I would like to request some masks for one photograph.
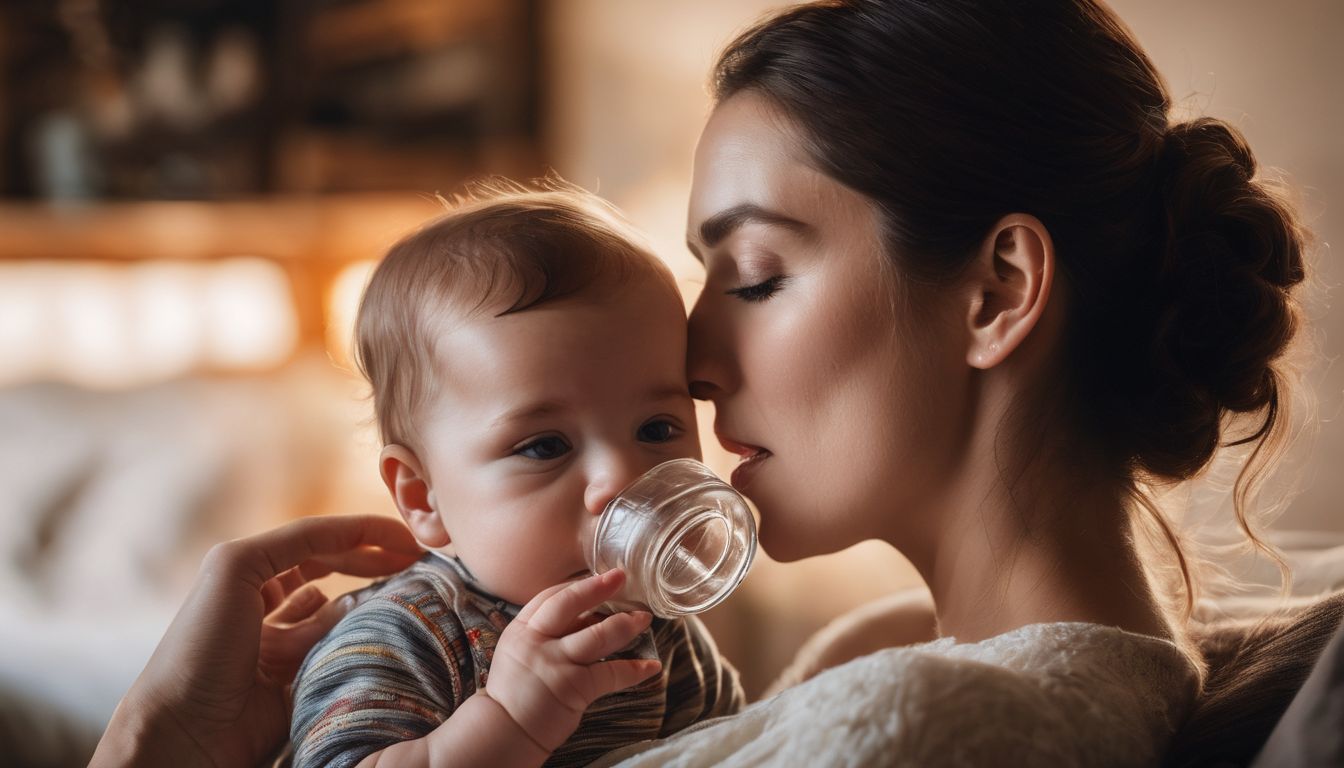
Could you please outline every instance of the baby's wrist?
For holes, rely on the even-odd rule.
[[[505,720],[533,746],[544,758],[548,758],[563,742],[563,738],[556,746],[549,746],[540,739],[517,718],[504,703],[491,695],[485,686],[478,689],[473,697],[480,699],[483,705],[493,708],[503,720]]]

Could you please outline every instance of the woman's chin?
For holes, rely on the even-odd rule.
[[[758,539],[761,549],[775,562],[792,562],[810,557],[821,553],[813,551],[814,547],[808,546],[808,538],[794,533],[784,526],[770,524],[762,512],[762,521],[758,531]]]

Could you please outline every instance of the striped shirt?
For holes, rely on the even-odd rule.
[[[499,634],[521,609],[480,589],[460,562],[430,553],[404,571],[357,593],[358,604],[307,655],[295,681],[291,732],[293,764],[298,768],[314,766],[353,766],[367,756],[392,744],[428,735],[485,682]],[[719,656],[712,639],[697,618],[657,619],[619,658],[661,658],[662,672],[631,688],[599,698],[586,711],[575,733],[546,761],[548,766],[584,765],[612,749],[640,740],[665,737],[701,720],[737,712],[745,702],[736,671]]]

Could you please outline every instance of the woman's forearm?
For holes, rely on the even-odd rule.
[[[170,764],[187,766],[195,764],[208,765],[208,760],[191,761],[189,756],[200,755],[199,747],[163,713],[155,714],[128,695],[117,707],[90,762],[90,768],[112,768],[119,766]]]

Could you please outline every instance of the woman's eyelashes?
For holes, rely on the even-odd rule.
[[[727,290],[727,293],[747,302],[761,302],[767,300],[781,289],[789,278],[784,275],[775,275],[761,282]]]
[[[527,442],[513,451],[514,455],[540,461],[550,461],[561,457],[570,452],[572,448],[565,439],[557,435],[546,435]]]

